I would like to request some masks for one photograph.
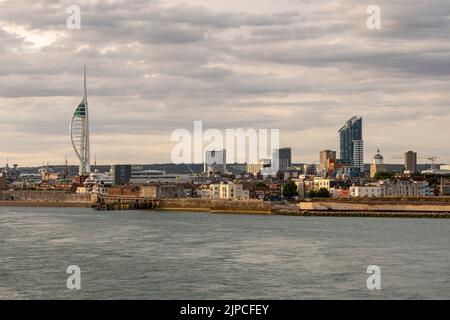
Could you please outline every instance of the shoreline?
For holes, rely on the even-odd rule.
[[[276,215],[272,212],[267,211],[245,210],[213,210],[205,208],[156,208],[153,210],[160,211],[178,211],[197,212],[201,213],[220,214],[232,214],[253,215]]]
[[[0,208],[1,206],[16,207],[70,207],[87,208],[91,208],[91,204],[89,203],[64,202],[52,202],[36,201],[14,200],[0,200]]]
[[[272,215],[285,216],[313,217],[337,217],[348,218],[352,217],[369,218],[410,218],[433,219],[450,219],[450,212],[425,212],[403,211],[384,211],[386,212],[378,211],[380,212],[372,211],[324,211],[314,210],[312,211],[303,211],[297,212],[293,211],[285,212],[273,212]]]
[[[198,207],[160,207],[153,210],[170,212],[177,211],[182,211],[215,214],[257,215],[274,216],[287,216],[310,217],[340,217],[383,218],[417,218],[440,219],[450,219],[450,212],[442,211],[421,211],[412,211],[405,209],[404,211],[398,210],[394,211],[352,210],[307,210],[285,209],[272,209],[271,211],[257,210],[222,209],[214,209]],[[9,200],[0,200],[0,206],[17,207],[53,207],[92,208],[92,203],[61,202],[37,201]],[[152,209],[147,211],[152,211]]]

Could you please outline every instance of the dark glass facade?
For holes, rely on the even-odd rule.
[[[116,185],[125,185],[129,183],[131,178],[132,169],[132,165],[113,165],[112,168],[113,184]]]
[[[284,171],[288,169],[291,165],[292,161],[292,149],[290,148],[279,148],[281,149],[277,149],[273,150],[273,157],[272,162],[279,171]]]
[[[340,162],[350,165],[354,165],[354,140],[362,140],[362,118],[355,116],[347,121],[345,125],[339,130],[340,138]]]

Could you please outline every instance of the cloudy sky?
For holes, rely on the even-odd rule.
[[[97,163],[153,163],[170,162],[170,153],[174,143],[170,141],[171,132],[178,128],[192,129],[194,120],[202,120],[206,128],[279,128],[281,133],[281,144],[293,147],[294,161],[317,162],[319,149],[338,149],[338,130],[348,118],[356,114],[363,116],[366,163],[379,145],[388,162],[400,162],[404,151],[415,149],[421,158],[439,156],[439,162],[450,163],[450,2],[446,0],[341,0],[184,0],[86,1],[0,0],[0,162],[7,158],[21,165],[38,165],[45,161],[62,163],[66,154],[71,164],[76,162],[67,134],[70,118],[81,97],[83,64],[87,64],[92,159],[96,153]],[[366,8],[374,3],[381,8],[381,30],[368,30]],[[81,10],[81,30],[71,30],[66,27],[67,7],[78,4]]]

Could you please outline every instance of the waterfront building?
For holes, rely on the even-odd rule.
[[[242,184],[231,182],[219,182],[221,183],[209,185],[209,192],[203,189],[202,196],[203,198],[216,199],[239,200],[249,200],[249,190],[244,190]]]
[[[204,174],[205,172],[208,176],[215,175],[222,175],[226,173],[227,172],[226,161],[226,151],[225,149],[223,150],[210,150],[206,151],[205,155],[204,168]]]
[[[220,184],[209,184],[211,185],[206,185],[202,187],[201,192],[201,198],[208,199],[219,199],[220,197]]]
[[[83,89],[82,100],[76,108],[71,120],[70,127],[70,137],[72,144],[74,150],[80,162],[79,167],[79,176],[87,176],[90,172],[90,154],[89,131],[89,118],[87,98],[86,75],[86,65],[84,68],[84,84]]]
[[[347,165],[355,166],[359,167],[363,172],[363,151],[362,122],[362,118],[354,116],[346,122],[346,124],[338,131],[340,136],[340,162]]]
[[[417,172],[417,153],[413,151],[409,151],[404,153],[404,159],[405,173],[413,174]]]
[[[161,199],[166,198],[185,198],[186,194],[184,186],[176,185],[150,185],[146,186],[139,186],[139,195],[140,197]]]
[[[364,185],[354,185],[350,187],[350,196],[353,197],[420,197],[432,195],[427,181],[423,180],[403,179],[388,179],[376,183],[372,183]]]
[[[244,200],[248,200],[249,198],[249,191],[247,190],[243,190],[243,188],[242,184],[238,184],[227,182],[229,183],[221,183],[220,186],[220,199]]]
[[[380,150],[381,149],[377,148],[377,153],[373,156],[371,165],[370,166],[370,177],[373,178],[377,172],[386,172],[387,170],[386,166],[384,164],[384,157],[381,155]]]
[[[123,195],[127,196],[140,197],[141,195],[141,186],[129,184],[130,185],[120,186],[112,186],[109,188],[108,195],[113,196],[123,196]]]
[[[350,190],[347,188],[335,187],[330,189],[330,196],[333,198],[349,198],[350,196]]]
[[[57,191],[74,192],[76,191],[76,187],[71,180],[62,179],[63,180],[44,181],[40,182],[40,183],[35,185],[33,189],[40,190],[48,190]],[[22,185],[22,189],[27,187],[24,185]]]
[[[278,149],[274,149],[272,155],[272,163],[273,167],[279,171],[284,171],[288,169],[291,165],[292,161],[292,149],[290,148],[282,148]]]
[[[373,184],[375,185],[355,186],[351,186],[350,189],[350,196],[353,197],[359,198],[360,197],[366,198],[367,197],[371,198],[372,197],[380,197],[381,195],[381,187],[378,185]]]
[[[410,179],[398,179],[394,180],[385,180],[380,182],[381,192],[381,196],[388,197],[417,197],[426,196],[430,194],[429,190],[429,186],[427,181],[417,181]]]
[[[162,198],[186,198],[186,195],[187,196],[185,187],[181,185],[158,185],[158,189],[157,198],[161,199]]]

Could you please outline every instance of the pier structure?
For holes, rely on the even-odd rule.
[[[97,211],[125,210],[139,210],[159,208],[160,206],[160,199],[131,196],[124,195],[114,196],[110,196],[98,195],[97,200],[92,204],[92,208]]]

